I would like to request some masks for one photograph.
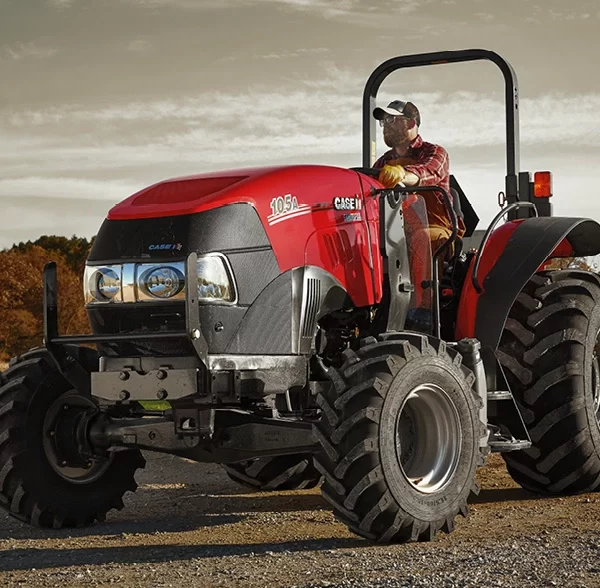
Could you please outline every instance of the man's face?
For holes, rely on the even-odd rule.
[[[383,135],[384,141],[388,147],[393,148],[406,142],[409,138],[409,131],[411,127],[411,120],[403,116],[395,116],[387,115],[383,120],[382,118],[383,128]]]

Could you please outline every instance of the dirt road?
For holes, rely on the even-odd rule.
[[[317,490],[273,493],[248,493],[227,478],[219,466],[197,464],[176,458],[150,455],[146,469],[138,475],[139,491],[126,495],[124,511],[110,513],[106,522],[91,528],[61,531],[39,531],[0,513],[0,586],[144,586],[159,587],[166,586],[330,587],[463,586],[600,586],[600,494],[550,499],[536,497],[516,487],[507,475],[500,458],[494,455],[480,472],[481,493],[472,504],[470,518],[459,520],[454,534],[439,536],[433,543],[377,546],[356,537],[334,519]]]

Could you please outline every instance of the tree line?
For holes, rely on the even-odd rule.
[[[56,262],[58,281],[58,311],[61,334],[89,333],[89,326],[84,306],[82,278],[86,259],[94,240],[77,237],[43,236],[35,241],[22,242],[0,252],[0,265],[3,269],[2,283],[0,287],[0,361],[4,361],[33,347],[40,346],[43,341],[43,288],[42,275],[45,264],[50,261]]]

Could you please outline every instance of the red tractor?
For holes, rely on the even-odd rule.
[[[233,479],[252,488],[266,490],[304,488],[318,485],[338,518],[363,537],[384,542],[432,539],[440,530],[451,532],[458,514],[466,515],[470,493],[477,492],[476,471],[490,451],[503,452],[510,473],[521,486],[536,493],[566,494],[596,490],[600,482],[600,366],[597,355],[600,327],[600,280],[593,272],[545,269],[552,258],[594,255],[600,251],[600,225],[589,219],[551,217],[547,176],[519,172],[517,82],[511,66],[497,54],[480,49],[395,57],[376,68],[366,85],[363,103],[363,164],[357,169],[310,165],[235,170],[163,181],[137,193],[111,209],[89,254],[84,279],[85,302],[93,335],[59,336],[55,264],[45,268],[45,346],[13,359],[0,381],[0,504],[14,516],[37,526],[58,528],[91,524],[122,504],[123,493],[136,488],[134,473],[145,464],[140,449],[168,453],[203,462],[220,462]],[[423,189],[384,189],[372,171],[376,128],[372,114],[378,89],[387,75],[400,68],[484,59],[500,67],[506,83],[507,167],[504,207],[489,226],[477,250],[461,251],[456,214],[462,214],[470,236],[479,220],[454,177],[454,200],[439,187],[454,225],[453,239],[437,252],[415,246],[415,235],[426,227]],[[430,322],[411,321],[413,308],[430,300]]]

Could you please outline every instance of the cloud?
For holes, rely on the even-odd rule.
[[[312,54],[324,54],[332,51],[328,48],[320,47],[318,48],[301,48],[291,51],[283,51],[264,54],[253,55],[253,58],[267,60],[275,60],[295,58],[301,57]],[[237,59],[235,57],[223,58],[224,61]]]
[[[144,39],[136,39],[129,42],[127,46],[127,50],[134,53],[146,54],[151,51],[152,46],[150,42]]]
[[[90,238],[97,233],[99,228],[112,204],[106,201],[77,200],[46,197],[24,197],[10,200],[0,198],[3,212],[4,226],[0,236],[0,249],[9,247],[21,241],[34,240],[43,235],[63,235],[69,237],[73,235]]]
[[[274,7],[305,12],[317,12],[326,17],[362,16],[367,19],[377,15],[377,22],[384,22],[388,20],[390,12],[398,14],[408,14],[416,11],[424,5],[429,4],[435,0],[401,0],[400,2],[392,0],[380,0],[377,6],[367,3],[362,0],[200,0],[120,0],[123,2],[143,8],[173,8],[198,11],[203,10],[212,10],[237,9],[247,7]],[[362,24],[369,24],[369,20],[363,20]]]
[[[65,8],[69,8],[74,4],[76,0],[47,0],[49,5],[53,7],[62,9]]]
[[[114,140],[121,144],[126,139],[134,150],[140,145],[186,146],[201,149],[204,141],[213,144],[234,142],[241,150],[256,143],[295,144],[299,137],[310,137],[316,150],[321,142],[329,145],[329,137],[348,137],[360,133],[360,84],[357,78],[342,70],[332,72],[333,78],[304,82],[305,89],[280,91],[257,88],[238,95],[237,102],[245,105],[243,111],[231,109],[231,98],[227,93],[212,91],[194,97],[148,102],[137,102],[97,109],[73,105],[26,111],[0,110],[0,127],[14,134],[40,137],[47,133],[56,139],[76,128],[80,136],[65,140],[86,157],[88,150],[106,149]],[[423,130],[430,135],[435,132],[436,140],[452,147],[491,146],[504,142],[504,106],[500,97],[466,91],[450,93],[413,93],[411,98],[422,110]],[[561,117],[561,144],[600,146],[600,93],[572,95],[554,93],[520,101],[521,137],[524,144],[556,144],[556,113]],[[381,93],[378,103],[385,103],[396,97],[390,93]],[[4,156],[10,156],[11,148],[7,143]],[[578,105],[576,112],[572,108],[573,102]],[[51,144],[53,150],[62,146]],[[76,154],[64,153],[68,158]]]
[[[57,54],[58,50],[54,48],[40,46],[35,42],[25,42],[15,43],[11,45],[6,45],[2,46],[1,51],[4,55],[13,60],[17,61],[25,59],[47,59]]]
[[[41,197],[49,199],[55,198],[83,200],[96,200],[113,201],[143,188],[144,184],[134,182],[126,180],[105,180],[99,181],[68,177],[29,176],[4,179],[0,179],[0,203],[6,198],[16,201],[22,197]]]

